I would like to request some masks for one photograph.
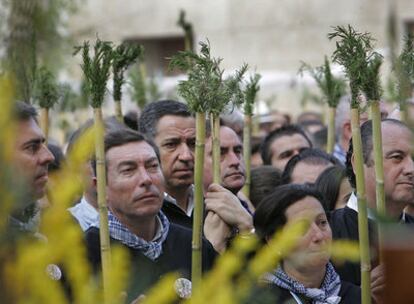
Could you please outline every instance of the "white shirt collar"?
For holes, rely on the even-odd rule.
[[[159,216],[157,214],[156,219],[156,223],[157,225],[156,232],[152,240],[154,242],[161,238],[162,237],[162,233],[163,229],[161,220]]]
[[[194,208],[194,185],[191,185],[187,191],[188,191],[188,195],[187,210],[184,210],[187,216],[191,216],[192,213]],[[172,203],[178,206],[176,199],[170,195],[168,193],[164,192],[164,199],[171,203]]]
[[[352,209],[358,213],[358,206],[357,197],[354,192],[352,192],[347,202],[346,206]],[[375,220],[375,216],[371,209],[367,207],[367,215],[369,219],[374,220]]]
[[[68,209],[71,214],[76,218],[80,225],[83,231],[85,231],[93,224],[98,221],[99,221],[99,214],[97,210],[90,204],[89,204],[84,196],[83,195],[80,202],[74,206]]]

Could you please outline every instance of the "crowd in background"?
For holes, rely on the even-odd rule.
[[[320,113],[306,112],[295,118],[275,111],[257,119],[252,141],[250,198],[241,192],[246,183],[246,169],[243,158],[243,116],[237,109],[221,117],[220,138],[220,184],[213,183],[211,131],[208,122],[203,172],[204,180],[203,270],[210,270],[217,256],[228,249],[236,235],[255,233],[266,247],[274,232],[305,217],[311,223],[295,248],[274,271],[265,274],[262,279],[266,284],[257,289],[256,301],[260,301],[260,294],[272,293],[282,302],[292,299],[298,303],[358,303],[360,299],[360,266],[357,262],[336,265],[331,262],[328,248],[332,239],[358,240],[358,211],[355,193],[355,174],[349,115],[349,97],[344,95],[337,109],[336,122],[336,142],[333,154],[325,153],[327,128]],[[141,295],[165,273],[178,270],[189,279],[191,264],[191,232],[193,226],[195,119],[185,104],[170,99],[148,104],[139,116],[133,113],[126,114],[123,125],[114,118],[105,119],[105,153],[109,231],[111,242],[123,244],[129,251],[132,262],[129,297],[130,302]],[[35,212],[27,217],[26,208],[12,213],[10,224],[20,230],[33,231],[42,209],[48,207],[46,192],[47,174],[61,168],[67,154],[82,134],[93,124],[90,120],[72,134],[66,146],[61,148],[51,140],[47,145],[37,123],[35,110],[29,105],[17,103],[14,116],[19,125],[15,150],[18,173],[25,177],[30,189]],[[414,164],[412,158],[413,131],[399,120],[398,110],[393,111],[382,105],[382,138],[386,208],[390,221],[410,224],[414,222]],[[385,286],[385,275],[383,266],[375,253],[378,248],[377,230],[374,161],[372,153],[372,123],[364,113],[361,117],[361,126],[368,211],[370,244],[373,249],[371,278],[372,298],[380,304]],[[68,210],[84,232],[89,258],[97,273],[101,262],[99,234],[99,217],[97,200],[95,159],[93,155],[84,165],[85,186],[83,192]],[[51,185],[47,191],[58,191]]]

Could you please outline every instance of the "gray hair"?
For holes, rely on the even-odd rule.
[[[350,95],[346,95],[341,97],[336,109],[335,122],[335,132],[337,141],[340,140],[339,136],[340,136],[344,122],[348,119],[349,119],[351,97]]]
[[[237,126],[241,129],[243,129],[244,123],[244,117],[242,113],[237,109],[233,109],[231,112],[220,115],[220,117],[222,121],[222,125],[229,126],[227,127],[234,128],[232,127]]]

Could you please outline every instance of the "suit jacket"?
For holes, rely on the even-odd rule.
[[[124,247],[128,250],[130,259],[130,276],[128,280],[128,303],[140,295],[144,293],[164,275],[170,272],[178,272],[181,277],[190,279],[191,271],[192,235],[191,231],[185,228],[171,223],[167,237],[162,246],[162,254],[154,261],[148,258],[138,250],[128,247],[111,238],[111,244],[117,244]],[[96,271],[100,270],[101,260],[99,234],[99,229],[95,227],[91,227],[86,232],[86,237],[88,253],[88,257]],[[207,241],[203,239],[202,248],[203,257],[202,264],[203,272],[211,269],[217,254],[214,250],[211,244]]]

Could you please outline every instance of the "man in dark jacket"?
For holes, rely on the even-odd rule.
[[[245,166],[243,156],[243,148],[241,140],[234,130],[226,126],[220,126],[220,173],[221,185],[213,184],[212,138],[210,134],[207,139],[205,149],[205,159],[204,163],[203,176],[205,200],[205,206],[208,213],[205,219],[204,232],[207,237],[217,251],[222,252],[227,248],[228,240],[234,236],[237,232],[249,232],[253,229],[252,215],[246,202],[240,198],[239,192],[245,184]]]
[[[190,229],[193,227],[193,187],[195,134],[195,120],[185,104],[171,100],[163,100],[149,104],[144,108],[139,121],[139,130],[156,143],[160,153],[160,161],[165,180],[165,192],[162,210],[171,222],[181,225]],[[229,180],[229,184],[224,184],[224,188],[218,185],[214,191],[217,199],[213,201],[217,204],[208,204],[208,195],[206,195],[206,209],[215,211],[216,217],[208,217],[204,226],[204,233],[206,237],[215,247],[217,251],[223,249],[223,230],[230,232],[230,226],[236,227],[240,230],[248,230],[252,228],[251,215],[241,206],[240,202],[233,193],[237,193],[244,184],[244,163],[241,157],[241,143],[236,133],[228,127],[222,127],[227,131],[228,137],[222,139],[222,145],[228,145],[225,159],[221,163],[223,168],[229,169],[229,174],[236,173],[231,176],[225,176],[225,180]],[[237,157],[231,157],[230,163],[227,162],[228,155]],[[208,162],[207,158],[212,156],[206,153],[206,163]],[[219,248],[215,245],[219,243]],[[214,207],[209,209],[210,205]]]
[[[37,113],[34,107],[24,102],[15,102],[12,115],[16,125],[16,134],[13,148],[12,171],[17,180],[21,183],[20,188],[26,192],[24,197],[25,203],[18,204],[18,208],[14,208],[13,212],[9,218],[9,223],[12,230],[36,232],[39,217],[37,200],[45,195],[48,178],[48,165],[55,159],[47,147],[44,135],[37,122]]]
[[[384,174],[384,186],[386,210],[387,216],[396,222],[410,222],[410,216],[402,213],[404,208],[407,204],[414,204],[414,163],[412,157],[414,150],[412,145],[414,137],[412,131],[402,122],[386,118],[382,123],[382,139]],[[372,137],[372,121],[367,121],[361,127],[361,134],[363,145],[364,171],[366,188],[366,196],[368,208],[370,246],[376,249],[378,243],[376,229],[377,231],[375,215],[376,205],[375,174]],[[356,195],[352,194],[345,208],[333,211],[330,219],[334,239],[345,239],[358,240],[358,212]],[[360,285],[360,264],[347,263],[337,269],[342,279]],[[377,254],[375,250],[371,255],[374,267],[371,273],[373,290],[380,290],[384,282],[382,266],[376,266]],[[347,169],[351,185],[355,188],[354,160],[352,143],[347,155]]]
[[[105,136],[105,156],[107,172],[107,201],[109,209],[108,216],[111,242],[120,244],[128,250],[131,258],[131,275],[129,279],[128,298],[133,299],[144,292],[163,275],[172,271],[178,271],[183,278],[190,278],[191,268],[191,231],[183,227],[171,223],[161,210],[164,194],[164,179],[161,169],[156,146],[140,134],[130,129],[126,128],[108,132]],[[95,226],[86,231],[86,235],[89,257],[96,269],[100,263],[99,228]],[[204,270],[210,269],[216,254],[209,242],[203,241],[203,266]]]
[[[169,219],[173,222],[188,228],[192,229],[193,195],[194,155],[195,139],[195,119],[191,114],[187,106],[180,102],[172,100],[163,100],[148,104],[143,110],[138,123],[138,129],[157,145],[160,155],[160,159],[162,170],[165,180],[165,195],[162,209]]]

